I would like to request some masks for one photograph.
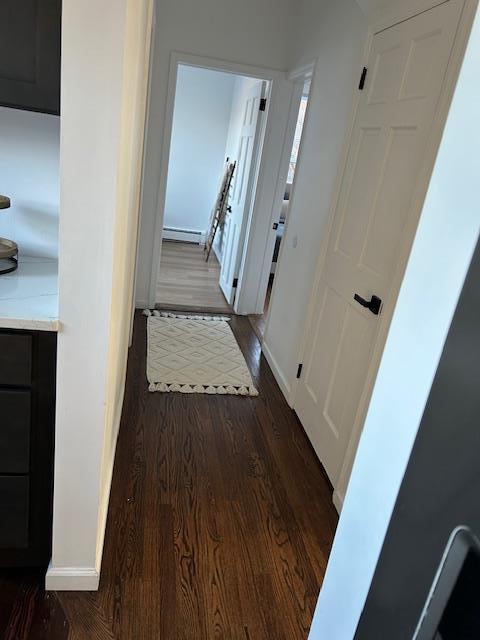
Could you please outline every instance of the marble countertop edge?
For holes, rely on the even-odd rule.
[[[9,329],[28,330],[43,331],[60,332],[61,328],[61,324],[59,320],[54,318],[43,319],[39,318],[26,318],[4,317],[0,317],[0,329]]]

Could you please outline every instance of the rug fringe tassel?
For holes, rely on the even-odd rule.
[[[177,314],[169,312],[156,310],[144,309],[143,314],[148,317],[152,316],[154,317],[173,318],[193,320],[226,321],[228,322],[232,319],[228,316],[205,316],[199,315]]]
[[[219,386],[193,385],[182,385],[174,383],[170,384],[162,383],[150,383],[149,388],[149,392],[177,392],[189,394],[190,393],[198,393],[214,395],[237,395],[255,397],[259,395],[255,387],[251,386],[245,386],[235,387],[230,385],[226,386],[218,385]]]

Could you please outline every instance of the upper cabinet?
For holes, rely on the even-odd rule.
[[[60,114],[60,66],[61,44],[61,0],[0,0],[0,106],[4,106],[47,113]]]

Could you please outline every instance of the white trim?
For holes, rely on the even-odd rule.
[[[340,495],[336,488],[333,493],[332,500],[333,503],[338,513],[340,514],[343,507],[344,497]]]
[[[140,256],[140,247],[142,216],[142,212],[144,209],[145,168],[147,160],[147,144],[146,137],[149,118],[151,89],[154,52],[154,37],[156,22],[156,15],[155,4],[153,1],[150,6],[151,15],[150,18],[150,27],[146,44],[148,48],[148,58],[145,63],[147,67],[146,72],[147,77],[146,82],[145,110],[144,119],[144,130],[143,135],[140,186],[139,201],[139,218],[137,228],[136,256],[134,268],[134,278],[132,294],[132,303],[130,327],[129,348],[132,346],[133,340],[135,312],[137,302],[136,297],[138,274],[138,267]]]
[[[272,228],[274,221],[278,223],[281,213],[281,208],[288,176],[288,170],[301,100],[303,93],[303,86],[306,80],[310,79],[309,97],[314,89],[314,74],[317,60],[297,68],[289,72],[288,77],[295,85],[293,90],[292,97],[277,181],[276,194],[271,213],[270,228]],[[262,274],[259,280],[255,313],[259,314],[263,312],[270,274],[275,242],[275,234],[273,234],[273,243],[268,242],[269,238],[267,238],[263,260]],[[284,233],[275,269],[276,270],[281,260],[285,246],[284,240],[288,237],[289,214],[285,221]],[[303,131],[302,133],[297,161],[296,174],[302,164],[303,152]],[[304,132],[308,126],[310,114],[310,100],[308,101],[304,123]],[[289,205],[290,210],[295,194],[295,186],[296,180],[294,175],[290,196]],[[277,279],[274,279],[272,287],[270,308],[272,308],[276,289]],[[264,334],[267,336],[270,316],[268,312]],[[303,83],[300,89],[300,83],[303,79]]]
[[[247,77],[270,81],[284,76],[284,73],[280,71],[252,65],[248,65],[231,61],[181,52],[173,51],[171,54],[171,62],[176,66],[180,64],[216,71],[223,71],[237,75],[241,75]]]
[[[165,202],[171,141],[178,66],[181,64],[225,72],[268,81],[272,83],[272,95],[274,86],[279,79],[283,78],[284,74],[279,71],[201,56],[178,52],[172,52],[170,58],[170,67],[168,79],[167,99],[164,111],[163,137],[161,155],[160,172],[158,182],[156,213],[154,227],[154,241],[149,290],[149,298],[147,306],[154,306],[158,273],[160,262]],[[150,105],[150,111],[160,111],[159,105]],[[266,134],[271,126],[271,118],[267,117]],[[147,128],[147,138],[149,133]]]
[[[180,229],[176,228],[164,227],[162,240],[173,240],[183,242],[187,242],[197,244],[205,244],[205,240],[206,232],[198,231],[187,229]]]
[[[274,197],[271,208],[267,236],[265,240],[260,278],[256,282],[257,290],[254,314],[261,314],[264,309],[276,239],[276,234],[273,230],[273,223],[279,223],[288,175],[288,171],[295,132],[303,90],[305,76],[298,74],[291,74],[293,86],[287,123],[278,170]],[[284,243],[281,242],[277,265],[281,260]],[[290,204],[294,196],[294,180],[290,195]],[[288,226],[289,215],[285,220],[284,237]],[[302,144],[300,147],[297,168],[300,164]],[[306,125],[308,112],[304,120]]]
[[[267,344],[263,341],[262,348],[262,352],[265,357],[276,380],[289,405],[292,406],[289,400],[291,393],[291,389],[286,377],[281,370]]]
[[[45,587],[46,591],[97,591],[98,589],[100,576],[99,572],[96,568],[84,567],[52,567],[50,564],[46,574]]]
[[[174,106],[177,80],[177,69],[178,65],[174,60],[174,56],[172,53],[170,64],[170,69],[168,78],[167,101],[165,108],[161,156],[156,203],[156,213],[154,225],[154,242],[147,306],[155,306],[156,288],[161,255],[161,246],[163,235],[164,210],[165,206],[171,139],[173,127]],[[149,131],[149,127],[147,122],[146,140],[148,141]],[[152,65],[155,61],[155,55],[152,58]],[[150,102],[150,111],[157,109],[152,109]]]
[[[409,219],[410,233],[404,234],[410,238],[401,249],[389,298],[380,317],[380,324],[366,380],[339,477],[335,487],[334,503],[337,508],[342,505],[346,492],[354,459],[384,347],[413,241],[420,217],[438,149],[440,143],[472,24],[478,4],[478,0],[465,0],[444,81],[422,166],[410,210]],[[345,142],[330,211],[330,219],[318,263],[303,336],[298,358],[301,363],[307,349],[307,340],[310,330],[315,298],[325,261],[327,248],[343,178],[353,129],[355,123],[360,96],[358,91],[355,92],[353,115]],[[379,23],[370,28],[363,59],[365,66],[368,60],[374,36]],[[405,15],[404,19],[419,14],[418,10],[412,14],[398,12],[389,27],[398,23],[400,15]],[[295,406],[295,397],[298,386],[295,382],[292,386],[292,406]],[[436,1],[431,8],[444,3]]]
[[[374,11],[370,13],[370,27],[375,34],[379,32],[418,15],[444,3],[450,0],[398,0],[390,7]]]
[[[395,0],[390,2],[389,6],[385,6],[380,8],[374,8],[375,0],[360,0],[356,0],[362,11],[369,21],[369,25],[374,32],[377,32],[422,13],[448,1],[449,0]]]

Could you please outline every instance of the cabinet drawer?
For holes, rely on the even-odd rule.
[[[12,390],[0,390],[0,473],[29,473],[31,415],[31,404],[30,391]]]
[[[18,549],[27,547],[29,542],[29,478],[25,476],[10,477],[0,476],[0,546],[4,548]]]
[[[32,336],[25,334],[16,334],[0,333],[0,385],[8,385],[17,386],[28,385],[31,383],[32,361]]]

